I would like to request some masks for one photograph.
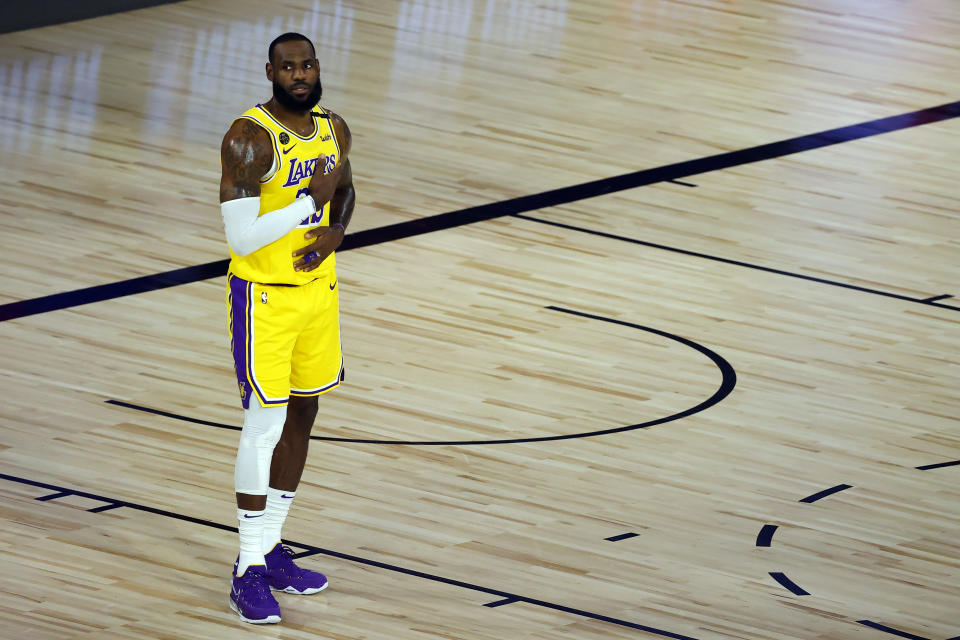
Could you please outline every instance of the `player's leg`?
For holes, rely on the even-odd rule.
[[[286,418],[282,433],[274,451],[270,471],[269,486],[287,493],[296,491],[305,465],[311,432],[318,410],[318,396],[297,396],[291,395],[288,404]]]
[[[340,340],[338,292],[335,273],[330,273],[329,280],[321,278],[304,288],[310,299],[303,303],[314,306],[310,321],[297,338],[291,360],[290,395],[287,418],[271,469],[271,486],[291,492],[296,490],[305,465],[311,432],[318,412],[318,396],[339,385],[342,380],[342,361]]]
[[[281,529],[292,502],[306,462],[311,432],[318,410],[317,396],[338,385],[341,379],[342,363],[340,349],[339,312],[335,273],[328,279],[322,278],[300,288],[305,299],[301,302],[304,309],[310,309],[310,322],[298,337],[293,351],[290,398],[287,417],[281,437],[274,451],[267,500],[263,545],[272,588],[302,594],[316,593],[327,586],[326,578],[320,573],[301,569],[292,562],[292,553],[281,544]]]
[[[263,623],[280,622],[280,611],[275,599],[269,594],[266,564],[262,549],[262,541],[270,466],[274,448],[281,435],[286,418],[289,386],[290,358],[297,333],[284,329],[289,320],[282,295],[276,295],[274,289],[248,282],[231,275],[228,279],[228,301],[235,367],[244,409],[244,422],[238,447],[235,470],[235,483],[240,551],[234,569],[230,605],[246,622]]]
[[[240,550],[236,575],[242,575],[250,565],[265,565],[262,549],[262,540],[271,462],[275,447],[280,438],[286,420],[287,406],[262,406],[255,397],[244,412],[244,421],[238,446],[235,468],[235,487],[238,512],[238,525],[240,541]]]
[[[281,436],[274,450],[270,470],[269,486],[267,490],[264,526],[260,543],[263,552],[268,553],[281,542],[281,530],[292,502],[306,462],[310,434],[318,409],[317,397],[299,397],[291,396]]]

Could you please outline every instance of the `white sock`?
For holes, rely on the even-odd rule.
[[[268,487],[265,514],[263,518],[262,541],[261,551],[265,554],[272,550],[281,540],[281,530],[292,502],[295,495],[295,491],[283,491]]]
[[[237,508],[237,513],[240,544],[239,560],[236,572],[236,576],[242,576],[250,565],[266,565],[261,547],[261,543],[265,514],[264,510],[254,511]]]

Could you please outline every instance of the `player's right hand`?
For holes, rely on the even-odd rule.
[[[317,157],[316,168],[308,187],[309,191],[315,202],[319,211],[325,203],[331,200],[333,196],[339,181],[343,162],[338,162],[334,168],[328,172],[324,172],[328,164],[328,156],[322,153]]]

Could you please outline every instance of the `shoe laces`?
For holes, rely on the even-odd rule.
[[[267,580],[263,572],[252,567],[248,567],[244,574],[236,578],[239,582],[239,587],[244,590],[245,595],[249,595],[262,597],[269,594],[269,588]]]
[[[293,549],[285,545],[281,545],[280,554],[282,559],[281,563],[285,572],[292,573],[298,573],[301,571],[299,567],[297,567],[293,560],[295,553]]]

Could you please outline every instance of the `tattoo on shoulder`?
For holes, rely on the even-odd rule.
[[[271,167],[273,160],[273,151],[269,136],[264,129],[249,119],[241,118],[235,122],[224,138],[221,150],[222,171],[221,188],[221,201],[260,195],[259,180]]]

